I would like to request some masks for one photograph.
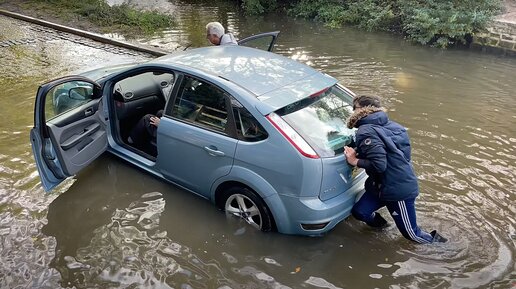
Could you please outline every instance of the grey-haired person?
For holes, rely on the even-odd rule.
[[[353,216],[358,219],[373,227],[384,227],[388,225],[387,221],[376,211],[383,207],[387,208],[397,227],[405,238],[418,243],[447,242],[447,239],[438,234],[436,230],[429,233],[421,229],[417,224],[416,219],[415,200],[419,193],[418,181],[411,163],[411,147],[409,137],[406,128],[395,122],[390,120],[381,104],[381,99],[377,96],[360,95],[353,99],[353,113],[349,118],[347,124],[349,128],[357,128],[355,139],[356,149],[349,147],[345,147],[345,156],[349,164],[365,169],[368,177],[365,183],[365,192],[352,209]]]
[[[207,39],[214,45],[238,45],[238,44],[235,37],[230,33],[225,33],[225,30],[222,24],[218,22],[211,22],[206,25],[206,27]]]

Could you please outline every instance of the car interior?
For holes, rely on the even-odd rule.
[[[214,86],[197,80],[190,77],[185,77],[185,80],[181,86],[173,108],[172,115],[187,122],[191,122],[210,130],[231,135],[230,125],[228,125],[228,121],[232,121],[228,115],[228,110],[226,101],[229,97],[235,123],[236,134],[235,138],[246,141],[257,141],[265,139],[268,136],[265,130],[249,112],[233,97]]]
[[[129,138],[131,131],[146,114],[150,114],[154,115],[160,110],[164,109],[167,100],[171,93],[175,78],[174,74],[170,73],[154,72],[146,72],[123,79],[115,83],[113,92],[115,112],[116,117],[115,120],[118,133],[119,140],[126,146],[132,150],[150,159],[154,159],[157,155],[156,144],[155,139],[150,141],[144,146],[137,146],[133,144]]]
[[[185,80],[181,86],[179,94],[174,104],[172,115],[173,115],[185,121],[195,123],[212,130],[226,132],[228,118],[226,104],[226,98],[223,91],[213,86],[190,77],[185,77]]]
[[[143,145],[136,145],[129,137],[132,131],[143,117],[148,114],[156,115],[158,111],[163,110],[167,101],[171,94],[176,78],[174,73],[152,72],[146,72],[125,78],[115,83],[113,90],[115,121],[114,127],[118,130],[113,132],[113,136],[117,136],[119,142],[127,148],[151,160],[155,160],[157,156],[156,138],[152,138]],[[227,134],[228,111],[226,105],[227,94],[214,86],[191,77],[185,77],[179,89],[177,98],[172,108],[172,114],[183,121],[203,127],[209,130]],[[237,138],[247,141],[258,141],[267,138],[267,134],[263,128],[245,108],[232,97],[230,97],[233,113],[236,123]]]

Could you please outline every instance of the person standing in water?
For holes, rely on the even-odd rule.
[[[381,104],[381,99],[376,96],[361,95],[353,99],[353,113],[348,120],[347,128],[357,128],[356,141],[357,148],[345,147],[345,155],[347,162],[351,165],[366,169],[368,177],[365,183],[365,193],[355,205],[352,210],[352,215],[357,219],[364,222],[370,226],[380,228],[388,226],[387,222],[376,210],[386,206],[398,229],[405,238],[418,243],[447,242],[446,238],[438,234],[436,230],[429,233],[423,230],[418,226],[416,221],[415,200],[419,193],[418,181],[411,163],[411,149],[409,137],[405,128],[399,124],[390,120]]]

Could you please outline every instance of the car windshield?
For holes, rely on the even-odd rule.
[[[282,108],[276,112],[306,140],[318,154],[321,157],[332,157],[343,153],[344,146],[352,144],[355,129],[348,129],[345,122],[352,112],[352,96],[337,86],[332,87],[322,91]]]

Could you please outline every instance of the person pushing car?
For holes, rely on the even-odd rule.
[[[366,169],[368,177],[365,183],[365,192],[358,202],[353,206],[352,215],[357,219],[364,222],[370,226],[380,228],[388,226],[387,222],[376,210],[386,206],[398,229],[405,238],[418,243],[447,242],[446,238],[438,234],[436,230],[429,233],[423,230],[418,226],[416,221],[415,200],[419,193],[418,181],[411,163],[411,150],[409,137],[405,128],[399,124],[390,120],[381,104],[381,99],[377,96],[360,95],[353,99],[353,113],[349,118],[347,124],[348,128],[358,128],[355,136],[356,150],[348,146],[344,148],[347,162],[351,165]]]

